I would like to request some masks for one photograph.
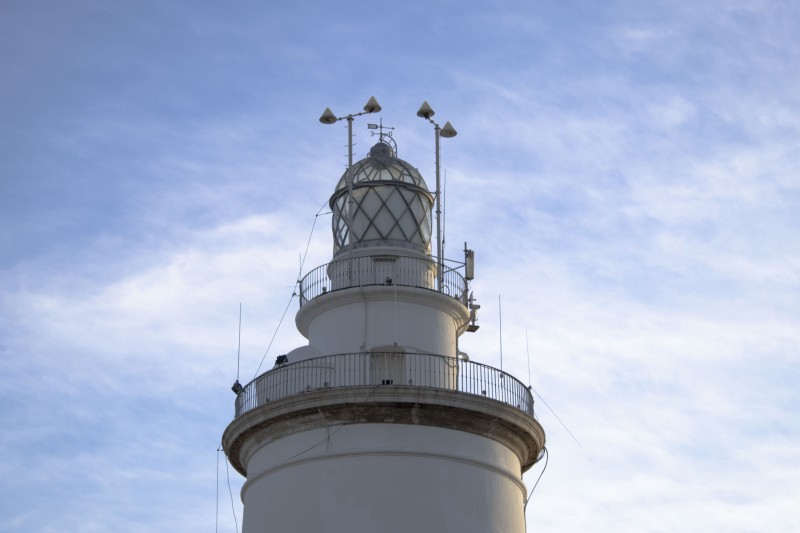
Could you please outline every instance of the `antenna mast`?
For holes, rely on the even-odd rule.
[[[238,340],[237,349],[237,372],[236,379],[231,389],[234,393],[238,395],[245,388],[239,383],[240,369],[240,358],[241,336],[242,307],[242,303],[240,301],[239,310]]]
[[[241,337],[241,333],[242,311],[242,304],[240,301],[239,310],[238,336],[237,351],[237,381],[239,380],[240,370],[240,359]]]
[[[503,371],[503,357],[502,334],[502,309],[501,296],[502,295],[498,294],[499,312],[499,330],[500,336],[499,340],[500,350],[500,370]]]

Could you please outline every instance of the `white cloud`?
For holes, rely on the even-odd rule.
[[[356,50],[371,42],[368,58],[384,55],[385,65],[339,57],[315,34],[339,36],[345,13],[318,12],[337,29],[262,35],[257,20],[278,28],[295,11],[261,11],[245,23],[239,13],[169,10],[169,20],[187,20],[185,40],[166,59],[129,50],[135,69],[167,78],[156,86],[134,79],[122,100],[102,83],[109,66],[85,74],[100,103],[62,101],[39,109],[49,127],[20,131],[39,140],[36,155],[20,165],[34,184],[76,175],[75,191],[51,204],[41,196],[6,226],[19,230],[18,244],[45,234],[55,243],[45,251],[14,255],[2,273],[1,372],[3,477],[19,481],[1,494],[12,510],[0,524],[3,530],[139,530],[147,527],[191,532],[209,526],[213,518],[215,449],[232,412],[239,302],[243,302],[242,382],[252,377],[289,299],[313,218],[343,171],[345,130],[313,125],[324,106],[355,110],[373,91],[384,106],[384,123],[395,126],[402,157],[419,166],[432,188],[431,130],[412,114],[428,98],[443,119],[453,121],[460,135],[442,144],[447,180],[448,255],[457,257],[465,239],[478,253],[475,293],[483,306],[478,333],[461,339],[472,360],[500,366],[497,294],[503,295],[503,368],[527,382],[527,327],[534,385],[579,440],[578,446],[540,401],[536,410],[547,431],[551,462],[527,510],[531,531],[791,530],[797,519],[798,356],[798,231],[796,47],[789,46],[800,18],[789,4],[724,4],[668,4],[648,10],[495,11],[492,5],[466,14],[435,12],[457,28],[459,55],[437,48],[434,58],[408,65],[414,39],[400,44],[368,32],[346,46]],[[329,216],[319,216],[304,272],[330,259]],[[304,342],[293,326],[294,301],[266,362]],[[239,92],[201,91],[212,74],[238,72],[224,83],[248,85]],[[181,90],[210,111],[186,122]],[[469,32],[482,20],[492,20],[494,40],[470,41]],[[225,101],[233,94],[263,95],[263,107]],[[222,466],[221,503],[227,530],[233,530]],[[12,65],[16,85],[35,73],[20,63]],[[219,52],[200,61],[186,49],[208,50],[212,43]],[[361,121],[356,153],[371,144]],[[108,60],[95,45],[90,64],[105,65]],[[70,46],[66,27],[49,45]],[[103,8],[108,22],[121,13]],[[174,28],[152,28],[162,36]]]

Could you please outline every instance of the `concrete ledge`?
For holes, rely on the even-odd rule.
[[[268,403],[245,413],[231,422],[223,434],[223,446],[233,466],[242,475],[246,476],[247,457],[256,447],[295,433],[331,425],[371,423],[388,423],[430,426],[466,432],[493,439],[508,447],[519,457],[523,472],[529,469],[538,459],[545,442],[544,432],[540,424],[532,417],[514,406],[489,398],[456,391],[397,385],[377,385],[311,390]]]

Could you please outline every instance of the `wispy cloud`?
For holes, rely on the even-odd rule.
[[[13,59],[4,72],[1,220],[5,228],[0,275],[0,415],[4,460],[0,530],[9,531],[205,529],[215,520],[216,449],[232,413],[240,302],[244,305],[240,381],[250,380],[291,296],[306,244],[311,242],[304,272],[330,260],[330,219],[324,205],[345,167],[345,129],[314,124],[325,105],[340,113],[356,111],[372,93],[382,102],[384,123],[395,127],[401,157],[418,166],[433,187],[432,132],[413,113],[424,98],[460,132],[442,143],[447,180],[447,255],[458,258],[464,240],[477,250],[478,276],[472,287],[482,306],[480,332],[461,338],[461,348],[477,361],[500,367],[499,294],[503,305],[503,368],[527,383],[529,352],[533,385],[577,438],[578,445],[540,400],[535,409],[547,431],[550,463],[528,507],[528,526],[539,531],[791,530],[797,521],[798,482],[798,319],[800,248],[796,167],[799,146],[797,33],[800,15],[791,4],[738,2],[703,4],[505,6],[480,3],[467,10],[397,5],[391,19],[427,29],[399,40],[378,32],[390,14],[374,6],[253,8],[252,13],[203,6],[152,6],[135,11],[86,2],[65,11],[41,13],[19,6],[2,10],[0,44]],[[306,342],[293,328],[294,301],[266,360]],[[233,531],[223,463],[218,486],[223,527]],[[357,157],[374,141],[357,121]],[[236,512],[240,478],[233,475]],[[532,486],[540,464],[524,477]]]

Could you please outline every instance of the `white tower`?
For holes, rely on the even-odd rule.
[[[331,198],[334,252],[332,261],[309,272],[300,283],[300,305],[295,324],[310,343],[279,358],[277,364],[237,392],[235,417],[223,435],[223,446],[233,466],[247,479],[241,494],[244,505],[243,533],[398,533],[421,532],[454,533],[523,533],[526,492],[521,475],[539,459],[544,445],[544,431],[534,417],[531,391],[508,373],[470,360],[458,352],[458,337],[475,324],[468,298],[473,254],[466,249],[463,270],[445,267],[437,280],[438,262],[431,258],[431,216],[434,199],[418,170],[396,156],[392,140],[382,136],[366,158],[352,165],[340,179]]]

